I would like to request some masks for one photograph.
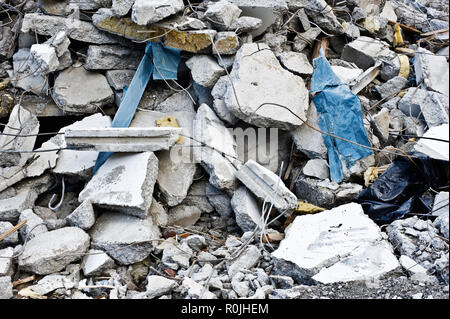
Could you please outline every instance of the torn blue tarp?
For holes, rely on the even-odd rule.
[[[339,78],[334,74],[326,58],[321,50],[320,56],[314,60],[314,71],[311,83],[311,93],[315,95],[313,99],[319,116],[319,124],[322,131],[371,148],[364,126],[360,102],[358,97],[352,93],[348,85],[341,82]],[[322,134],[326,146],[328,150],[328,156],[330,168],[330,176],[333,181],[340,183],[343,179],[342,162],[349,168],[354,165],[356,161],[372,154],[371,150],[351,143]]]
[[[129,127],[145,90],[152,76],[154,80],[177,80],[178,66],[181,60],[180,50],[171,48],[165,48],[162,44],[149,42],[146,47],[144,56],[141,61],[139,66],[129,86],[124,91],[123,97],[119,108],[114,117],[111,127],[122,128]],[[94,169],[94,174],[100,168],[113,153],[109,152],[101,152],[98,156]]]

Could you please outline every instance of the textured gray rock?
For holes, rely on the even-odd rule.
[[[72,262],[80,259],[82,255],[87,252],[90,240],[89,235],[79,228],[73,227],[68,227],[40,234],[35,237],[26,244],[22,254],[19,258],[19,266],[23,269],[30,272],[38,274],[48,274],[60,271]]]
[[[91,247],[95,249],[99,249],[104,251],[111,257],[120,264],[127,265],[139,262],[146,258],[157,244],[156,240],[160,238],[160,233],[158,228],[154,223],[150,216],[144,219],[142,219],[131,216],[110,212],[112,213],[105,213],[97,219],[96,223],[90,232],[92,238]]]
[[[398,94],[407,84],[408,80],[403,77],[398,76],[391,79],[378,87],[377,88],[378,93],[380,94],[383,99],[387,98],[390,96],[394,96]]]
[[[221,76],[225,74],[225,70],[219,65],[215,59],[209,56],[205,55],[196,55],[190,59],[186,62],[186,66],[191,70],[192,76],[195,82],[204,87],[210,88],[214,86],[217,81]]]
[[[262,26],[263,22],[262,20],[258,18],[245,16],[241,16],[228,28],[238,33],[243,33],[256,30],[260,28]]]
[[[414,61],[414,66],[417,78],[417,83],[424,81],[425,87],[437,92],[444,94],[448,96],[449,94],[449,64],[444,56],[439,56],[435,55],[431,52],[423,48],[419,48],[416,55],[417,57]]]
[[[310,43],[316,39],[321,33],[321,30],[318,28],[311,28],[306,31],[302,33],[301,33],[294,38],[293,50],[297,52],[301,52],[302,51],[308,46],[310,46]]]
[[[7,246],[11,246],[15,245],[19,243],[19,240],[17,232],[13,232],[13,233],[9,235],[0,242],[0,248],[6,247]],[[13,224],[9,222],[0,222],[0,234],[3,234],[13,228]]]
[[[84,68],[88,70],[119,70],[124,69],[135,70],[137,69],[142,58],[143,52],[132,48],[116,45],[90,45],[88,49],[86,62]]]
[[[115,264],[113,260],[107,254],[100,250],[92,249],[88,250],[88,255],[84,256],[82,261],[81,266],[84,275],[87,276],[101,275],[103,271],[114,268]]]
[[[256,266],[261,258],[261,254],[258,248],[253,245],[249,245],[242,253],[239,257],[227,263],[228,273],[229,277],[231,278],[241,271],[244,270],[249,270]]]
[[[389,243],[383,239],[382,234],[378,226],[364,214],[362,207],[358,204],[352,203],[314,215],[298,216],[286,231],[286,236],[272,256],[278,259],[285,260],[295,266],[297,274],[293,278],[298,281],[306,281],[310,278],[323,283],[328,283],[363,280],[380,277],[398,269],[400,265]]]
[[[256,225],[261,225],[261,210],[256,200],[248,190],[246,187],[240,187],[235,191],[233,196],[231,200],[231,205],[235,214],[236,222],[243,232],[252,231],[258,226]]]
[[[213,206],[214,210],[222,216],[226,217],[231,215],[232,213],[232,208],[230,202],[231,198],[225,193],[211,185],[212,184],[207,183],[206,185],[206,189],[205,190],[207,198],[210,204]]]
[[[55,81],[54,89],[52,95],[53,99],[57,103],[59,107],[66,111],[77,113],[94,113],[104,106],[114,103],[114,94],[109,85],[105,76],[99,73],[90,72],[81,67],[78,68],[69,68],[59,74]],[[79,94],[79,92],[83,92],[83,94]]]
[[[129,86],[134,76],[135,72],[134,70],[110,70],[106,72],[106,76],[107,80],[111,87],[112,87],[116,90],[123,90],[124,86]]]
[[[337,18],[334,14],[332,9],[325,0],[312,0],[308,1],[305,11],[309,17],[310,16],[315,23],[316,23],[326,31],[336,35],[340,35],[344,33],[344,28],[339,22]]]
[[[145,152],[141,153],[116,153],[107,160],[81,192],[79,196],[79,202],[89,200],[95,205],[119,211],[128,214],[144,218],[148,215],[148,211],[152,201],[152,196],[158,173],[158,160],[153,152]]]
[[[66,218],[67,222],[72,226],[78,227],[84,230],[88,230],[94,225],[95,221],[95,213],[92,204],[89,200],[85,200],[69,215]]]
[[[127,15],[130,11],[135,1],[136,0],[112,0],[112,10],[116,16],[120,16],[119,17]]]
[[[287,215],[290,215],[297,207],[297,198],[284,184],[282,180],[274,173],[252,160],[250,160],[242,166],[236,174],[236,177],[250,190],[261,200],[266,201],[273,204],[275,208]]]
[[[298,127],[304,123],[287,110],[269,104],[275,103],[286,106],[301,119],[306,120],[306,112],[309,105],[309,96],[303,80],[282,68],[274,53],[269,50],[267,45],[254,43],[243,45],[236,55],[233,69],[230,76],[234,86],[228,85],[224,101],[228,108],[239,118],[251,124],[261,127],[274,127],[288,129]],[[255,78],[255,74],[260,75]],[[269,103],[261,107],[265,103]]]
[[[11,271],[13,270],[12,268],[13,262],[14,250],[12,247],[8,247],[0,250],[0,277],[10,275]]]
[[[168,225],[175,225],[183,227],[193,226],[199,219],[201,215],[201,210],[195,206],[179,205],[169,210],[168,215]]]
[[[136,0],[132,8],[132,20],[139,25],[145,25],[154,23],[162,20],[167,17],[168,17],[184,10],[184,4],[182,0],[154,0],[150,1],[146,0]]]
[[[213,105],[212,106],[217,116],[223,121],[234,125],[239,120],[234,115],[228,108],[224,100],[224,99],[229,81],[229,79],[227,75],[220,77],[214,86],[212,90],[211,94],[214,99]]]

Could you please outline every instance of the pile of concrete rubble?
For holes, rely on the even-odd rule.
[[[448,298],[449,272],[449,188],[427,190],[432,209],[428,215],[416,210],[382,226],[370,218],[356,198],[378,178],[397,157],[415,150],[448,163],[449,86],[449,2],[442,0],[224,0],[216,1],[184,0],[0,0],[0,294],[0,298],[117,299],[224,299],[305,298],[316,286],[326,291],[335,285],[360,284],[383,286],[385,279],[408,283],[400,296],[386,291],[375,298]],[[321,56],[327,59],[336,78],[359,99],[371,155],[356,160],[349,168],[342,164],[342,182],[330,175],[331,162],[323,130],[322,111],[313,101],[309,88],[317,66],[314,60]],[[113,126],[120,109],[136,97],[149,41],[180,53],[176,79],[152,80],[146,85],[128,127]],[[151,57],[160,76],[170,64],[164,57]],[[102,166],[98,164],[99,153],[112,152]],[[247,138],[247,145],[237,145]]]

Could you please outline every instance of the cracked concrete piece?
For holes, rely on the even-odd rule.
[[[116,16],[120,17],[124,16],[128,14],[132,8],[133,4],[134,4],[135,0],[112,0],[112,10]]]
[[[186,62],[186,66],[191,70],[192,74],[193,80],[201,86],[209,88],[214,86],[218,79],[227,72],[219,65],[215,59],[207,55],[196,55],[190,59]]]
[[[22,48],[17,51],[13,56],[13,71],[8,72],[11,80],[11,84],[16,87],[20,88],[24,90],[29,91],[38,95],[46,95],[48,91],[48,82],[44,74],[41,72],[39,63],[35,63],[31,55],[30,49],[26,48]]]
[[[278,57],[280,60],[282,65],[287,69],[295,74],[304,76],[313,74],[313,68],[308,59],[306,55],[302,53],[292,52],[282,52]]]
[[[229,110],[224,100],[225,95],[229,81],[228,75],[226,75],[219,78],[219,79],[214,86],[211,95],[213,96],[214,100],[212,107],[219,118],[224,121],[233,125],[237,123],[239,119],[235,117],[233,113]]]
[[[229,28],[229,30],[232,30],[239,33],[244,33],[256,30],[260,28],[262,26],[263,22],[264,21],[259,18],[252,17],[246,16],[240,16]]]
[[[416,79],[417,83],[421,83],[423,80],[425,87],[437,92],[444,94],[448,96],[449,94],[449,64],[446,57],[442,56],[435,55],[431,52],[423,48],[419,48],[417,51],[415,60],[414,61],[414,67],[416,74]]]
[[[147,277],[147,283],[146,290],[145,294],[147,298],[151,299],[165,295],[169,293],[178,286],[177,282],[174,280],[168,279],[164,277],[156,275],[151,275]]]
[[[158,160],[153,152],[145,152],[141,153],[119,154],[112,155],[100,168],[94,176],[81,192],[79,196],[79,202],[90,200],[94,205],[119,211],[123,213],[145,218],[147,216],[152,200],[152,196],[154,187],[158,173]]]
[[[56,79],[52,96],[57,105],[64,110],[76,113],[94,113],[104,106],[114,103],[114,94],[107,81],[105,76],[99,73],[91,72],[86,70],[82,67],[77,68],[69,68],[60,73]],[[79,93],[83,91],[83,95]]]
[[[252,231],[258,226],[261,227],[261,209],[258,204],[256,200],[246,187],[240,187],[235,191],[233,196],[231,200],[231,206],[235,214],[236,222],[243,232]]]
[[[157,243],[155,240],[160,238],[160,233],[158,228],[154,223],[151,216],[142,219],[117,213],[107,212],[98,218],[94,227],[89,231],[92,239],[91,246],[94,249],[99,249],[104,251],[120,264],[125,265],[133,264],[141,261],[148,257],[153,248]]]
[[[237,6],[225,0],[220,0],[222,1],[214,2],[210,3],[205,13],[205,17],[212,23],[220,30],[228,29],[235,22],[236,22],[242,12],[242,10]]]
[[[84,67],[87,70],[118,70],[123,69],[136,70],[138,67],[143,55],[142,51],[131,48],[118,45],[90,45],[87,52],[87,58]]]
[[[214,112],[206,104],[202,104],[198,110],[194,123],[194,139],[216,149],[215,151],[208,147],[195,148],[194,153],[196,158],[210,175],[209,181],[213,186],[231,193],[235,189],[236,185],[235,169],[232,164],[236,162],[236,156],[235,144],[233,136],[229,130],[224,125]],[[223,157],[220,152],[224,153],[227,158]]]
[[[95,213],[91,202],[87,200],[79,205],[71,214],[66,217],[67,222],[72,226],[78,227],[84,230],[90,229],[95,223]]]
[[[29,209],[22,211],[19,217],[19,223],[23,221],[23,220],[27,220],[26,224],[19,230],[19,234],[24,242],[33,238],[40,234],[44,233],[48,231],[46,226],[42,218],[35,214],[32,209]]]
[[[309,105],[309,98],[308,91],[302,78],[294,75],[282,68],[274,53],[268,49],[268,45],[252,43],[243,45],[236,55],[233,69],[230,75],[234,86],[228,85],[224,101],[227,106],[236,116],[249,123],[261,127],[275,127],[287,130],[301,126],[303,122],[287,110],[268,104],[258,108],[265,103],[275,103],[287,106],[291,111],[302,119],[306,120],[306,112]]]
[[[258,247],[253,245],[249,245],[237,258],[227,263],[228,273],[230,278],[234,277],[235,275],[243,270],[249,270],[256,266],[262,257],[261,253],[258,248]]]
[[[253,160],[248,160],[236,173],[236,177],[261,200],[267,200],[267,202],[272,203],[276,209],[288,216],[297,208],[297,197],[288,189],[277,175],[271,171],[265,168]]]
[[[132,12],[131,16],[133,21],[139,25],[143,25],[152,24],[184,10],[184,5],[183,0],[150,0],[152,1],[144,0],[136,0],[132,8]]]
[[[114,260],[112,259],[105,253],[101,250],[94,249],[90,249],[88,252],[89,255],[87,255],[82,259],[81,267],[85,276],[101,275],[103,271],[114,268],[115,266]]]
[[[19,258],[19,265],[23,270],[42,275],[49,274],[60,271],[72,262],[80,259],[82,254],[87,252],[90,240],[89,236],[82,230],[76,227],[66,227],[60,229],[40,234],[35,237],[26,244],[22,254]]]
[[[329,177],[329,167],[327,161],[323,159],[310,159],[306,164],[303,169],[302,173],[305,175],[318,178],[321,179],[328,179]]]
[[[310,18],[317,24],[326,31],[331,33],[335,35],[342,35],[345,31],[343,27],[339,22],[333,11],[333,9],[329,6],[325,0],[309,0],[305,8],[305,11]]]
[[[294,264],[297,274],[297,278],[310,279],[324,283],[341,282],[374,279],[398,269],[400,265],[393,252],[392,246],[384,240],[381,232],[378,226],[364,214],[362,207],[358,204],[351,203],[314,215],[298,216],[286,231],[286,238],[281,242],[279,248],[271,255],[276,258]],[[298,239],[301,233],[301,240]]]
[[[110,70],[106,72],[106,76],[107,80],[111,87],[115,89],[116,90],[123,90],[125,86],[129,86],[135,74],[135,70]]]

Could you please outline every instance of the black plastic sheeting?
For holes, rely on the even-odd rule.
[[[399,157],[388,168],[371,186],[363,190],[357,198],[357,202],[361,204],[365,212],[371,219],[380,224],[390,223],[395,220],[402,218],[408,213],[415,214],[427,214],[431,212],[431,201],[422,196],[430,187],[437,191],[448,190],[449,180],[449,162],[431,158],[421,153],[417,153],[410,154],[416,158]]]

